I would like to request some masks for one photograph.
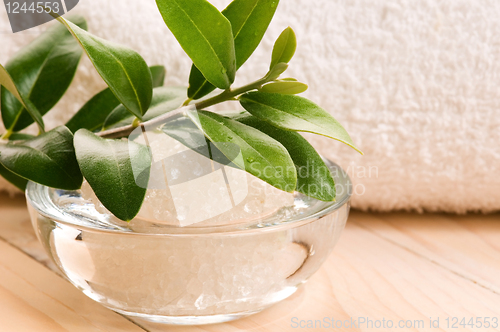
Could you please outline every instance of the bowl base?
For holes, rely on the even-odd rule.
[[[113,309],[117,313],[121,314],[133,319],[137,319],[138,318],[145,321],[158,324],[173,325],[182,325],[186,326],[201,325],[215,324],[228,322],[240,319],[260,312],[267,308],[261,308],[257,310],[230,314],[226,314],[203,316],[168,316],[152,315],[129,312],[121,310]]]
[[[270,307],[275,304],[280,302],[294,294],[298,288],[298,287],[288,287],[276,294],[271,303],[253,310],[233,313],[201,316],[171,316],[155,315],[132,312],[127,311],[114,308],[108,308],[131,319],[139,319],[157,324],[174,325],[184,325],[188,326],[199,325],[217,324],[236,320],[258,313]]]

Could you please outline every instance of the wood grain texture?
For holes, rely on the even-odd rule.
[[[425,325],[419,329],[406,329],[418,331],[441,330],[429,328],[429,317],[440,318],[442,328],[446,318],[456,317],[468,319],[474,317],[500,317],[500,296],[466,279],[431,261],[391,243],[356,224],[356,220],[364,216],[355,215],[352,222],[333,256],[337,266],[328,263],[323,267],[328,271],[330,281],[334,287],[336,296],[344,309],[353,317],[368,317],[374,320],[390,319],[396,323],[402,320],[423,321]],[[362,329],[367,331],[376,329]],[[465,331],[474,329],[461,329]]]
[[[3,241],[0,241],[0,299],[0,331],[18,331],[111,331],[115,332],[124,331],[143,331],[138,326],[87,298],[68,282],[43,266]]]
[[[57,272],[57,268],[55,265],[49,258],[43,249],[36,236],[33,230],[28,211],[26,207],[26,201],[22,196],[10,197],[4,194],[0,194],[0,238],[9,243],[15,247],[19,248],[27,254],[46,266]]]
[[[403,213],[393,213],[391,214],[354,214],[351,220],[381,237],[397,245],[439,265],[500,295],[500,215],[472,215],[462,216],[439,214],[432,214],[422,215]]]
[[[325,318],[344,321],[353,319],[359,326],[333,329],[341,331],[389,331],[393,329],[370,328],[368,324],[359,325],[359,319],[391,320],[395,325],[399,323],[424,324],[418,327],[393,328],[402,331],[500,331],[500,328],[479,329],[467,327],[447,328],[446,319],[453,318],[500,317],[500,215],[479,215],[457,216],[433,214],[376,214],[353,212],[339,243],[320,271],[302,288],[290,298],[256,315],[230,323],[195,327],[163,326],[136,320],[137,325],[89,300],[71,285],[33,259],[14,249],[12,244],[47,265],[47,259],[32,230],[23,200],[0,197],[0,237],[12,245],[0,240],[0,332],[47,331],[145,331],[155,332],[172,331],[214,332],[253,331],[273,332],[305,330],[310,331],[326,331]],[[440,320],[440,328],[430,328],[429,317]],[[305,329],[293,328],[300,322],[306,327],[308,322],[314,326]]]

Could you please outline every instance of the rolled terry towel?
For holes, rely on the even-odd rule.
[[[500,63],[497,59],[500,52],[500,2],[483,0],[405,1],[282,0],[268,33],[254,56],[239,70],[236,85],[247,83],[265,74],[268,68],[273,43],[283,29],[290,25],[298,35],[298,50],[286,75],[309,84],[310,88],[304,95],[328,110],[346,128],[365,155],[361,156],[341,143],[313,135],[306,135],[322,154],[343,166],[354,182],[353,207],[379,211],[406,210],[459,212],[474,211],[487,212],[500,209]],[[127,45],[138,51],[149,64],[164,64],[168,71],[166,85],[187,85],[191,63],[164,24],[154,1],[120,0],[82,0],[72,12],[83,14],[87,18],[91,32],[106,39]],[[84,56],[74,82],[64,99],[45,117],[48,129],[64,123],[94,94],[106,86]],[[5,64],[14,53],[54,22],[15,35],[11,33],[5,10],[0,8],[0,62]],[[0,190],[15,192],[14,188],[0,178]],[[228,4],[229,0],[211,0],[221,10]]]

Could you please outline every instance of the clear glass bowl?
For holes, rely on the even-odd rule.
[[[327,162],[337,184],[337,202],[321,202],[296,193],[293,206],[284,206],[271,214],[243,222],[231,222],[221,226],[196,226],[184,227],[156,224],[137,218],[129,223],[119,222],[108,213],[96,208],[93,203],[82,198],[80,191],[66,191],[53,189],[33,183],[29,184],[27,190],[28,205],[35,230],[46,251],[70,282],[92,299],[119,313],[160,323],[192,325],[225,322],[256,313],[290,296],[317,271],[333,249],[345,225],[350,208],[351,184],[346,173],[337,164]]]

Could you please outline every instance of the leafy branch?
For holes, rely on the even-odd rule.
[[[279,63],[271,70],[270,70],[266,76],[256,81],[242,87],[235,89],[228,89],[213,97],[194,104],[194,108],[199,110],[203,109],[228,101],[234,101],[239,96],[247,92],[260,89],[266,83],[276,80],[289,66],[285,63]],[[130,125],[99,132],[97,135],[104,138],[119,138],[128,136],[142,123],[138,121]],[[143,123],[144,126],[149,127],[163,123],[166,117],[159,117]],[[191,100],[189,98],[182,106],[188,106]],[[172,115],[171,114],[167,114],[166,118]]]
[[[257,80],[238,88],[232,86],[238,69],[247,61],[261,41],[275,13],[279,0],[234,0],[221,13],[206,0],[156,0],[161,16],[193,63],[189,79],[189,88],[163,86],[166,71],[163,66],[149,67],[141,56],[133,50],[102,39],[88,32],[85,18],[77,16],[66,19],[53,14],[61,24],[53,27],[15,55],[4,67],[0,65],[1,102],[2,119],[7,129],[0,137],[0,175],[22,190],[29,181],[64,190],[77,190],[85,178],[99,199],[114,215],[123,220],[131,220],[137,215],[144,200],[152,162],[150,152],[145,146],[126,138],[139,126],[159,129],[193,150],[198,151],[197,143],[211,141],[229,161],[234,153],[230,147],[236,145],[244,158],[232,163],[283,191],[297,191],[323,201],[335,200],[335,183],[326,165],[317,152],[298,132],[308,132],[332,138],[350,146],[360,152],[345,129],[326,111],[311,101],[297,95],[307,90],[307,85],[292,78],[279,78],[287,69],[296,51],[297,39],[293,30],[287,27],[276,40],[271,57],[269,73]],[[66,125],[44,132],[43,116],[63,97],[72,80],[83,52],[109,87],[90,98]],[[247,112],[239,117],[227,117],[210,111],[211,106],[237,100]],[[34,122],[39,126],[39,136],[33,137],[19,132]],[[165,126],[166,119],[182,113],[180,119]],[[222,90],[213,96],[206,97],[217,88]],[[280,173],[280,169],[293,169],[285,174]],[[305,176],[300,170],[306,168]]]

